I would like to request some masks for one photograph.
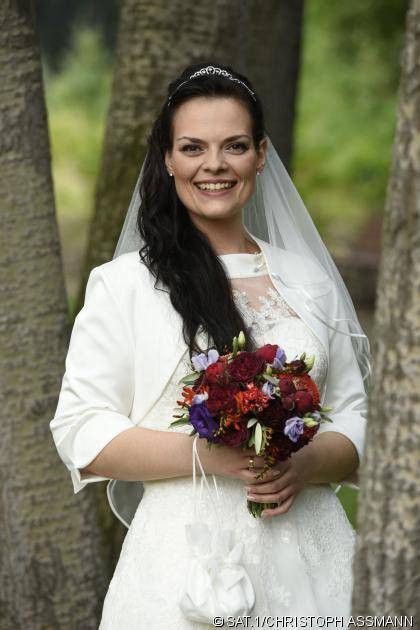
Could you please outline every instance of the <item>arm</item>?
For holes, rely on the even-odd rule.
[[[332,411],[328,414],[334,422],[322,423],[312,442],[306,447],[312,449],[310,454],[314,460],[313,464],[318,472],[314,474],[316,479],[322,477],[327,481],[336,482],[340,480],[343,484],[358,488],[358,473],[364,450],[367,408],[368,403],[363,380],[353,348],[351,338],[335,331],[330,331],[329,358],[329,364],[324,401],[324,405],[332,407]],[[337,291],[334,284],[329,311],[335,317],[344,317],[339,310]],[[326,472],[332,465],[336,473],[328,479]],[[334,468],[333,460],[342,459],[342,467]],[[326,438],[330,439],[330,451]]]
[[[130,415],[134,396],[135,346],[130,324],[125,315],[129,309],[118,304],[112,287],[108,286],[105,273],[98,266],[90,274],[86,289],[85,304],[75,320],[66,360],[66,367],[55,415],[50,425],[57,451],[70,472],[75,494],[89,483],[110,479],[143,480],[192,475],[192,437],[182,432],[153,430],[136,426]],[[205,470],[233,476],[247,476],[248,456],[234,448],[225,446],[208,451],[206,439],[198,439],[197,448]]]

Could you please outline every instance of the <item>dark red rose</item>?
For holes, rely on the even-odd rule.
[[[282,396],[287,396],[295,392],[296,390],[293,380],[292,376],[287,374],[278,375],[279,382],[278,386]]]
[[[214,384],[219,383],[223,383],[227,382],[226,365],[217,362],[209,365],[205,371],[206,377],[208,382]]]
[[[214,415],[220,412],[224,412],[231,411],[236,409],[236,402],[235,395],[240,389],[239,385],[235,384],[222,386],[220,385],[214,384],[209,386],[209,398],[205,401],[210,413]]]
[[[283,429],[285,422],[286,415],[281,403],[280,399],[276,398],[269,402],[269,404],[259,415],[259,419],[261,423],[269,427],[274,428],[279,428]]]
[[[248,381],[263,370],[265,361],[262,357],[253,352],[240,352],[228,366],[229,376],[235,381]]]
[[[246,425],[242,424],[241,425],[239,430],[231,429],[226,433],[220,435],[220,442],[233,447],[238,447],[244,443],[249,438],[250,432]]]
[[[318,431],[318,426],[315,426],[311,427],[305,426],[303,433],[304,436],[310,439],[312,439],[314,436]]]
[[[313,399],[312,394],[308,391],[300,390],[294,393],[294,400],[297,412],[303,414],[313,409]]]
[[[256,350],[255,354],[263,358],[265,362],[269,363],[273,362],[276,355],[277,350],[279,346],[271,344],[267,344],[262,347],[257,350]]]
[[[285,411],[290,411],[294,409],[295,403],[293,394],[288,396],[282,397],[282,403],[283,409],[287,410]]]

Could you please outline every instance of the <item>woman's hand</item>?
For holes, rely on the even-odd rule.
[[[308,459],[302,449],[299,453],[299,458],[295,454],[284,461],[277,464],[268,472],[272,473],[268,479],[265,474],[263,479],[258,480],[256,479],[251,483],[246,484],[245,489],[247,492],[246,498],[257,503],[279,503],[280,505],[275,508],[265,508],[261,513],[263,517],[270,517],[282,514],[288,511],[298,493],[308,482],[307,474],[309,466]]]
[[[265,462],[263,457],[255,455],[255,449],[249,449],[243,450],[242,447],[234,447],[219,443],[212,444],[209,449],[206,438],[199,438],[197,441],[197,450],[205,472],[211,474],[239,479],[247,483],[254,482],[256,474],[262,471]],[[251,456],[255,467],[249,470],[250,460]]]
[[[309,467],[308,458],[304,448],[283,462],[279,462],[265,473],[263,478],[255,479],[263,470],[265,462],[264,458],[255,454],[255,449],[248,449],[244,450],[240,447],[233,447],[221,444],[213,444],[209,450],[206,438],[199,438],[197,444],[198,453],[206,473],[240,479],[245,482],[245,488],[249,490],[245,497],[253,501],[261,503],[282,503],[278,508],[266,509],[261,513],[265,516],[274,516],[286,512],[291,506],[296,495],[307,482],[307,474]],[[254,467],[249,470],[250,458],[253,458]]]

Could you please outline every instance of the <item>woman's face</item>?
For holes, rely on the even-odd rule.
[[[255,149],[252,138],[251,116],[245,106],[239,101],[233,98],[218,97],[214,98],[196,97],[182,104],[174,114],[173,125],[173,150],[166,153],[165,160],[168,171],[173,173],[177,194],[189,212],[192,220],[200,225],[215,220],[231,219],[240,212],[253,192],[257,170],[263,170],[267,140],[263,139],[258,150]]]

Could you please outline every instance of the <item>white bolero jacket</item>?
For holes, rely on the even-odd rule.
[[[182,335],[182,319],[171,304],[168,291],[159,284],[161,291],[154,288],[154,279],[136,250],[92,269],[87,283],[84,306],[76,317],[71,336],[57,408],[50,426],[57,451],[70,473],[75,494],[89,483],[109,479],[101,476],[92,475],[81,478],[80,469],[88,465],[111,440],[124,430],[138,425],[160,396],[186,348]],[[336,431],[346,436],[354,445],[361,461],[363,453],[367,408],[367,399],[361,374],[349,337],[332,330],[320,322],[308,309],[314,310],[314,303],[307,305],[304,295],[295,288],[287,287],[287,282],[304,282],[306,290],[325,313],[332,317],[339,316],[335,284],[316,263],[290,251],[273,247],[265,241],[252,236],[263,253],[272,283],[287,302],[312,330],[324,346],[328,360],[328,370],[320,401],[334,410],[329,414],[333,422],[322,424],[317,435],[327,431]],[[342,482],[357,488],[357,478],[354,474]],[[113,511],[121,518],[111,500],[109,490],[111,484],[140,482],[113,482],[108,483],[108,497]]]

